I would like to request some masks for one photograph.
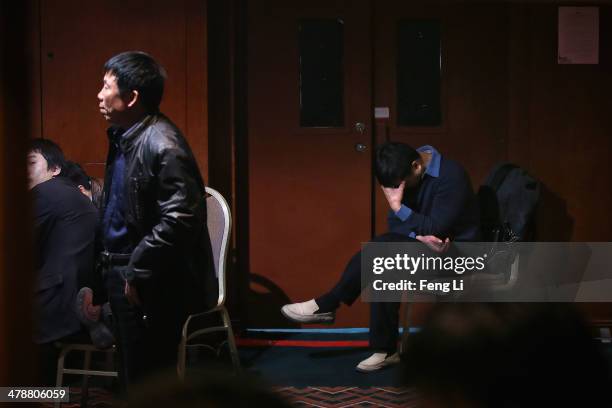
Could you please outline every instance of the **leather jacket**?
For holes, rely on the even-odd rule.
[[[192,313],[216,304],[217,288],[210,240],[206,223],[206,208],[204,183],[191,150],[179,129],[164,114],[156,113],[145,117],[119,140],[125,156],[124,192],[125,202],[125,219],[130,244],[134,248],[128,265],[122,273],[123,277],[137,289],[144,306],[150,310],[159,307],[165,308],[171,302],[178,307],[177,311]],[[107,161],[101,215],[106,210],[113,164],[118,150],[111,139]],[[109,139],[113,132],[112,127],[109,132]]]

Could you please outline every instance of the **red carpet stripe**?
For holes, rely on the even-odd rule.
[[[309,347],[313,348],[322,347],[368,347],[368,340],[336,341],[325,341],[303,340],[280,340],[258,339],[238,338],[236,341],[238,346],[253,347],[268,347],[272,346],[291,347]]]

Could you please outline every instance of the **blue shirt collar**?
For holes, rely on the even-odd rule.
[[[433,177],[438,177],[439,175],[441,160],[442,156],[435,148],[429,145],[425,145],[416,149],[419,153],[424,152],[431,153],[431,159],[429,164],[426,169],[425,173]]]

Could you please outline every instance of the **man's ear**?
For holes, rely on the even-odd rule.
[[[139,92],[136,90],[132,90],[127,96],[127,106],[131,108],[139,101]]]
[[[49,170],[52,172],[52,177],[58,176],[61,172],[61,168],[59,166],[55,166]]]

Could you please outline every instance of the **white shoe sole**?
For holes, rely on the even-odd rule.
[[[331,312],[316,314],[304,315],[295,313],[290,310],[290,309],[285,306],[281,307],[281,313],[288,319],[295,322],[300,323],[317,323],[330,324],[335,321],[335,313]]]

